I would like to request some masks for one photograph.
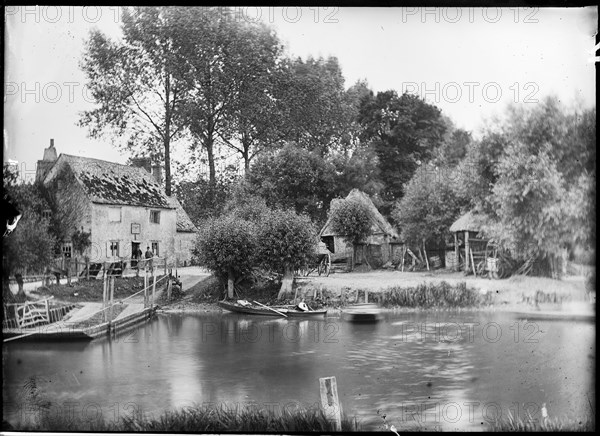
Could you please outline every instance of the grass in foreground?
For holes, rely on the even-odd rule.
[[[289,411],[284,409],[281,413],[277,413],[273,410],[259,409],[251,406],[239,407],[229,407],[225,405],[216,405],[206,406],[205,405],[164,412],[160,417],[147,419],[140,416],[133,417],[123,417],[116,421],[107,422],[101,418],[97,420],[85,420],[80,417],[55,416],[51,413],[41,413],[39,418],[12,427],[3,422],[3,430],[36,431],[62,431],[159,432],[220,432],[224,431],[265,432],[323,432],[336,431],[333,423],[327,419],[323,411],[316,409]],[[354,419],[342,417],[342,431],[356,431],[361,429]]]
[[[490,431],[499,432],[533,432],[537,431],[544,432],[593,432],[595,428],[594,420],[590,417],[580,420],[576,420],[568,418],[550,417],[543,419],[533,419],[531,416],[525,419],[521,418],[516,418],[509,412],[507,418],[497,421],[490,426]]]

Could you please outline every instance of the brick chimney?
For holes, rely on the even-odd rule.
[[[148,157],[138,157],[134,158],[131,158],[131,166],[135,167],[144,168],[148,173],[152,173],[151,163],[151,159]]]
[[[50,146],[44,149],[44,154],[42,160],[38,160],[37,164],[36,173],[36,182],[42,182],[54,164],[57,159],[57,154],[56,150],[54,146],[54,139],[50,139]]]
[[[163,183],[162,170],[162,166],[160,165],[152,165],[152,174],[156,182],[160,185],[164,184]]]

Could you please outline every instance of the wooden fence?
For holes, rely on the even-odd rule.
[[[93,262],[86,258],[73,258],[63,257],[52,260],[45,270],[43,274],[38,273],[29,275],[21,274],[15,274],[15,278],[9,281],[18,284],[21,290],[24,283],[39,281],[43,281],[44,285],[49,286],[54,277],[58,285],[60,277],[67,277],[67,284],[71,284],[71,278],[75,277],[88,280],[97,278],[107,271],[109,275],[123,276],[122,275],[134,271],[138,277],[140,271],[158,269],[162,269],[166,275],[168,268],[175,266],[177,269],[177,259],[175,258],[175,264],[169,262],[167,257],[156,257],[148,259],[114,258],[114,260],[98,262]]]
[[[54,297],[50,297],[46,299],[37,301],[29,301],[22,303],[13,303],[4,305],[4,311],[3,328],[25,328],[37,325],[48,324],[61,320],[65,314],[75,307],[75,305],[70,305],[54,307],[50,307],[50,300]]]

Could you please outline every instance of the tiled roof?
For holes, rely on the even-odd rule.
[[[186,232],[190,233],[198,231],[197,227],[193,224],[191,220],[179,202],[175,197],[169,197],[170,205],[176,209],[176,226],[178,232]]]
[[[92,202],[108,204],[165,208],[172,209],[177,207],[171,204],[163,189],[147,171],[141,168],[90,158],[61,154],[57,160],[54,166],[45,179],[46,182],[55,176],[62,166],[66,165],[70,167],[74,175]]]

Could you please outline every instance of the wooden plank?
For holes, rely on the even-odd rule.
[[[341,431],[341,413],[337,388],[336,377],[327,377],[323,378],[319,378],[320,390],[321,405],[328,419],[334,422],[335,427],[335,431]]]

